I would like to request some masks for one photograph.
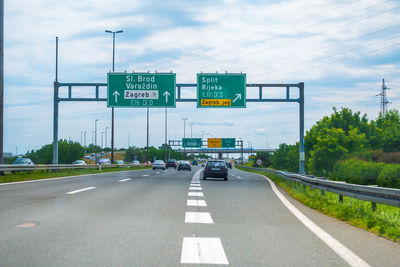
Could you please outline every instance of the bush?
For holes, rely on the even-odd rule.
[[[384,168],[382,170],[379,175],[377,180],[378,186],[385,187],[400,188],[400,165],[396,164],[385,164]]]
[[[367,185],[377,185],[377,180],[380,173],[386,164],[382,163],[368,162],[356,159],[350,159],[343,161],[339,162],[335,165],[334,170],[331,177],[335,180],[345,181],[349,183]]]

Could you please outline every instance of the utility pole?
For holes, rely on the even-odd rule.
[[[380,94],[376,95],[381,97],[380,104],[380,115],[381,113],[384,117],[387,111],[387,105],[392,102],[390,102],[387,100],[386,95],[386,90],[391,89],[387,87],[386,87],[384,78],[383,80],[382,78],[382,88]]]
[[[4,0],[0,0],[0,164],[4,163],[3,162],[3,132],[4,106],[3,108],[4,102],[4,49]],[[1,171],[0,175],[4,175],[3,171],[2,173]]]

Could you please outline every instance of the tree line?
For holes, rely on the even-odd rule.
[[[314,125],[306,132],[304,141],[306,160],[306,173],[318,176],[322,176],[336,180],[342,180],[364,184],[377,184],[383,186],[400,187],[400,165],[393,165],[400,163],[400,116],[398,110],[390,110],[384,115],[380,114],[376,120],[369,120],[366,114],[361,115],[360,112],[353,112],[350,108],[334,109],[330,116],[325,116]],[[277,169],[297,172],[299,164],[299,144],[290,145],[282,143],[273,155],[269,155],[268,166]],[[354,180],[356,176],[360,178]]]

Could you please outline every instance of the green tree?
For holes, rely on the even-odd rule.
[[[261,166],[265,167],[269,167],[271,164],[271,154],[268,152],[257,152],[255,158],[256,156],[256,160],[259,159],[263,160],[262,161],[262,165]],[[254,166],[258,166],[255,161],[254,162]]]
[[[359,134],[357,129],[349,129],[347,136],[343,129],[339,128],[333,128],[329,129],[320,129],[316,142],[312,148],[308,162],[309,164],[309,170],[312,174],[322,176],[328,176],[333,169],[335,163],[341,159],[346,153],[358,151],[362,150],[366,141],[365,134]]]
[[[66,140],[59,140],[58,143],[58,163],[63,164],[70,164],[77,159],[81,159],[84,155],[84,148],[77,142],[70,142]],[[24,156],[31,158],[34,163],[39,164],[51,164],[53,157],[53,144],[43,145],[39,150],[29,152]]]
[[[370,146],[373,149],[381,149],[385,152],[396,152],[400,150],[400,116],[398,110],[391,110],[384,115],[380,114],[376,121],[371,121],[371,136],[369,140]]]

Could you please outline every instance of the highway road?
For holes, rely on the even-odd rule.
[[[311,210],[294,200],[278,189],[278,196],[267,180],[259,175],[231,169],[228,182],[221,179],[201,180],[201,167],[194,167],[192,171],[160,170],[140,170],[13,184],[0,184],[0,266],[187,266],[224,264],[234,266],[400,266],[400,246],[392,242]]]

